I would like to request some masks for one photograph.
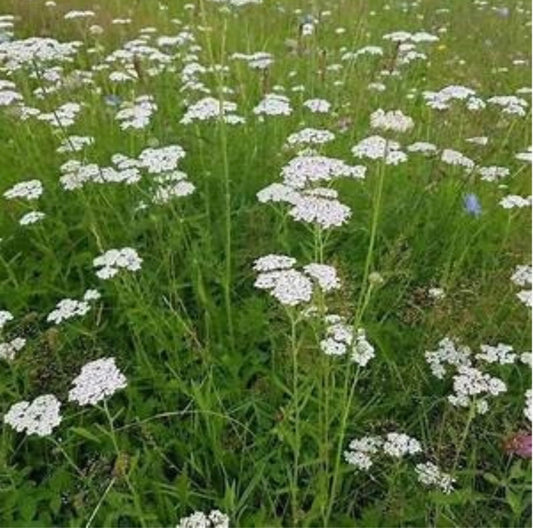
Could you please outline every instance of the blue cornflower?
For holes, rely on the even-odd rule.
[[[464,210],[469,214],[476,217],[480,216],[482,214],[482,210],[481,205],[479,199],[476,194],[469,193],[464,196],[463,205],[464,203]]]

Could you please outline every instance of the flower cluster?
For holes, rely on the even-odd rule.
[[[399,143],[395,141],[386,139],[380,136],[375,135],[366,138],[362,140],[352,148],[352,154],[357,158],[376,160],[383,160],[388,165],[397,165],[407,161],[407,155],[402,151]]]
[[[82,405],[94,405],[106,398],[112,395],[117,391],[126,387],[127,381],[125,377],[116,366],[115,358],[111,357],[92,361],[83,366],[80,373],[71,383],[75,386],[69,391],[68,400]]]
[[[91,307],[90,305],[90,301],[94,301],[100,299],[99,291],[90,289],[85,292],[83,300],[79,301],[74,299],[67,298],[58,302],[54,310],[49,313],[47,317],[47,322],[51,322],[55,324],[59,324],[63,321],[76,317],[82,316],[89,312]]]
[[[382,436],[366,436],[359,439],[352,440],[349,445],[349,450],[344,452],[345,460],[350,464],[361,470],[368,470],[373,464],[373,460],[380,452],[392,458],[402,458],[409,455],[414,455],[420,453],[422,449],[418,440],[403,433],[392,432]]]
[[[518,265],[515,270],[515,271],[511,277],[511,281],[515,284],[523,288],[517,295],[518,299],[526,305],[526,306],[531,307],[532,303],[532,291],[531,287],[533,278],[532,277],[532,269],[531,265]]]
[[[255,115],[262,116],[287,116],[291,114],[292,110],[289,99],[285,96],[279,94],[271,93],[266,95],[262,101],[255,107],[253,111]]]
[[[340,282],[337,277],[336,270],[330,266],[313,263],[303,267],[303,271],[294,269],[295,259],[282,255],[268,255],[257,259],[254,263],[254,270],[259,273],[253,286],[266,290],[283,305],[292,306],[311,301],[316,285],[323,293],[340,288]]]
[[[2,342],[0,344],[0,359],[3,359],[7,361],[13,361],[17,353],[24,347],[26,343],[26,338],[16,337],[10,341]]]
[[[293,205],[288,214],[296,220],[313,223],[325,229],[343,224],[351,217],[351,209],[337,200],[338,194],[334,189],[312,186],[318,183],[323,182],[329,182],[341,177],[347,177],[357,179],[364,179],[366,168],[362,166],[350,166],[338,159],[315,155],[299,155],[291,160],[282,170],[283,184],[275,183],[263,189],[257,193],[258,200],[263,203],[272,202],[285,202]]]
[[[43,191],[43,186],[40,180],[35,179],[18,183],[3,193],[3,196],[8,199],[16,199],[16,198],[28,200],[29,201],[37,199],[42,195]]]
[[[304,145],[323,145],[335,139],[335,135],[331,132],[327,130],[316,129],[312,128],[305,128],[288,136],[286,143],[290,147],[298,147]]]
[[[142,258],[139,257],[135,249],[127,247],[119,249],[112,249],[97,257],[93,261],[93,266],[98,269],[95,274],[100,278],[106,280],[115,276],[120,270],[137,271],[141,269]]]
[[[229,124],[241,124],[245,122],[244,118],[236,114],[237,107],[236,103],[225,101],[221,101],[212,97],[206,97],[189,106],[185,114],[180,121],[181,124],[190,124],[196,121],[205,121],[217,119],[222,119]]]
[[[520,362],[530,366],[531,358],[530,353],[516,354],[511,346],[501,343],[495,346],[485,344],[480,346],[480,352],[473,354],[470,348],[463,345],[459,345],[453,340],[447,337],[439,342],[437,350],[425,352],[425,357],[433,375],[442,380],[447,374],[450,369],[453,374],[453,393],[448,396],[448,401],[453,405],[459,407],[473,407],[478,414],[484,414],[489,410],[488,398],[497,396],[507,391],[507,387],[503,380],[483,371],[483,365],[489,364],[508,365]]]
[[[431,462],[427,462],[423,463],[420,463],[415,466],[415,470],[417,474],[418,481],[427,487],[435,487],[447,494],[453,490],[453,485],[455,481],[449,474],[442,471],[436,465]]]
[[[149,125],[151,117],[157,109],[157,106],[152,96],[148,95],[143,95],[136,98],[132,103],[126,102],[122,103],[120,108],[114,118],[120,123],[120,128],[123,130],[136,129],[142,129]]]
[[[413,119],[405,115],[399,110],[385,112],[384,110],[379,109],[371,114],[370,119],[371,128],[401,133],[409,131],[414,127],[414,123]]]
[[[322,99],[309,99],[303,102],[303,106],[309,110],[314,113],[328,113],[331,108],[331,104],[329,101]]]
[[[340,316],[331,314],[325,317],[326,327],[326,338],[320,342],[320,348],[326,355],[333,356],[342,356],[349,354],[351,361],[363,367],[375,356],[375,348],[368,342],[364,329],[360,328],[356,331],[352,325],[346,323],[344,319]]]
[[[229,517],[218,510],[212,510],[208,515],[200,511],[195,512],[187,517],[181,518],[179,523],[176,528],[229,528]]]
[[[60,410],[61,404],[57,398],[51,394],[46,394],[35,398],[32,402],[22,401],[12,405],[9,410],[4,416],[4,423],[9,425],[18,432],[24,432],[28,435],[34,434],[41,437],[50,435],[55,427],[59,425],[61,421]]]

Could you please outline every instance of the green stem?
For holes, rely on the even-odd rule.
[[[299,404],[298,381],[298,355],[296,335],[296,329],[297,321],[294,314],[290,311],[289,315],[291,323],[291,338],[290,336],[293,373],[292,376],[292,397],[295,408],[295,439],[293,442],[293,467],[291,489],[291,499],[293,526],[297,526],[298,512],[298,485],[300,438],[300,419]]]
[[[139,497],[128,476],[127,471],[124,471],[124,479],[132,495],[134,504],[136,510],[142,527],[144,528],[146,524],[140,503]],[[112,441],[118,459],[121,455],[120,451],[116,437],[114,426],[114,422],[112,417],[108,409],[107,400],[104,399],[103,405],[104,411],[108,421],[110,430],[109,435]]]

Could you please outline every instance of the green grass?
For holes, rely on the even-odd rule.
[[[81,115],[67,134],[93,135],[96,143],[85,152],[88,159],[106,166],[115,152],[136,156],[148,145],[180,144],[188,154],[180,165],[197,188],[194,195],[140,212],[135,207],[149,194],[146,177],[138,185],[90,185],[69,193],[59,186],[59,166],[68,158],[55,152],[65,133],[35,120],[21,123],[6,110],[0,113],[0,193],[22,180],[39,178],[46,189],[37,206],[46,216],[42,223],[22,228],[17,219],[32,208],[25,202],[0,199],[0,306],[16,316],[4,329],[4,338],[26,336],[27,345],[12,362],[0,363],[0,414],[15,403],[50,392],[65,402],[71,381],[87,361],[113,355],[128,380],[128,387],[95,409],[63,403],[63,423],[48,438],[28,437],[3,425],[0,446],[0,525],[5,526],[173,526],[195,510],[227,512],[232,526],[529,526],[531,462],[506,453],[502,446],[509,435],[530,426],[523,416],[524,393],[532,381],[524,366],[494,366],[487,370],[505,380],[509,392],[492,400],[488,414],[468,420],[469,411],[448,404],[451,382],[434,379],[423,357],[443,336],[454,336],[477,351],[481,343],[509,343],[520,353],[530,349],[530,311],[518,301],[511,277],[516,265],[530,262],[530,208],[505,210],[498,203],[505,194],[530,195],[530,169],[513,157],[531,144],[530,117],[505,117],[494,107],[472,114],[459,104],[443,113],[427,108],[420,93],[458,83],[473,87],[484,98],[512,93],[530,83],[531,66],[512,66],[513,58],[530,59],[530,28],[512,0],[508,18],[463,0],[426,0],[404,13],[399,2],[350,0],[305,2],[285,0],[246,7],[228,16],[207,0],[196,2],[196,15],[183,9],[184,2],[169,2],[169,11],[160,11],[156,1],[59,2],[55,11],[44,8],[41,0],[0,1],[0,13],[17,13],[16,38],[38,35],[94,43],[84,24],[61,19],[68,8],[94,9],[106,32],[99,38],[107,54],[148,25],[164,35],[176,34],[173,16],[190,25],[201,47],[200,62],[229,64],[231,72],[223,78],[247,123],[237,128],[215,122],[185,126],[178,123],[186,108],[178,70],[114,89],[102,74],[94,77],[103,94],[91,87],[64,89],[42,101],[31,94],[40,83],[22,70],[12,77],[28,105],[46,110],[68,101],[85,102]],[[398,138],[405,145],[420,140],[463,152],[478,164],[508,166],[507,189],[420,155],[412,154],[406,164],[385,167],[379,202],[380,164],[369,161],[366,180],[336,182],[341,201],[354,210],[349,224],[329,231],[321,249],[315,232],[287,216],[287,207],[259,204],[255,193],[276,180],[292,154],[282,148],[287,136],[305,126],[331,129],[337,136],[322,152],[354,164],[350,148],[371,132],[369,114],[379,108],[400,109],[415,120],[414,129]],[[324,300],[330,312],[343,314],[366,329],[377,356],[359,372],[347,360],[325,356],[318,346],[325,330],[321,321],[290,323],[295,315],[254,286],[253,260],[268,253],[285,253],[303,265],[321,256],[337,268],[344,287]],[[356,471],[339,456],[352,438],[397,430],[420,439],[427,457],[457,478],[456,491],[449,495],[421,487],[409,461],[379,460],[368,473]],[[405,66],[400,77],[385,80],[387,91],[375,94],[366,87],[393,58],[395,48],[381,36],[395,30],[435,32],[446,25],[438,43],[424,47],[429,60]],[[159,107],[147,128],[134,133],[121,131],[103,97],[113,90],[126,101],[144,93],[153,95]],[[144,260],[142,270],[101,282],[95,275],[91,260],[109,248],[133,246]],[[79,298],[94,286],[103,296],[89,314],[52,327],[45,317],[63,297]],[[286,85],[294,114],[258,122],[252,112],[266,86]],[[298,38],[297,7],[309,14],[331,9],[301,54],[291,53],[284,41]],[[384,58],[365,58],[337,73],[318,74],[321,65],[340,62],[342,45],[352,51],[369,44],[384,46]],[[228,58],[233,53],[266,50],[276,56],[267,78]],[[335,111],[324,115],[305,113],[301,101],[320,96],[332,102]],[[483,211],[477,219],[463,211],[463,197],[469,191],[478,195]],[[82,51],[71,68],[87,69],[95,58]],[[431,286],[443,287],[447,297],[436,303],[426,295]],[[124,28],[108,25],[113,16],[133,17],[133,24]],[[366,272],[379,272],[385,282],[369,290]],[[216,95],[221,78],[208,73],[201,77]],[[490,136],[488,147],[465,143],[466,137]],[[340,117],[352,119],[347,133],[337,131]],[[305,84],[305,93],[290,93],[290,85]]]

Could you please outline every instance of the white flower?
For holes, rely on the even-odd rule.
[[[121,249],[111,249],[93,260],[93,266],[100,269],[97,270],[96,275],[100,278],[105,280],[114,276],[122,269],[133,271],[137,271],[141,269],[142,258],[139,257],[137,253],[133,248],[126,247]]]
[[[82,150],[86,147],[94,144],[94,137],[90,136],[83,136],[71,135],[62,141],[60,145],[56,150],[56,152],[61,153],[67,153],[78,152]]]
[[[315,263],[310,264],[304,267],[302,272],[295,269],[296,260],[288,256],[271,254],[257,259],[254,263],[254,270],[259,273],[254,284],[256,288],[269,291],[271,295],[283,304],[291,306],[310,301],[313,293],[314,285],[312,281],[316,281],[316,285],[323,291],[328,292],[341,286],[334,267]]]
[[[153,114],[157,110],[157,106],[152,96],[146,95],[137,97],[132,103],[127,102],[123,103],[115,116],[115,119],[120,122],[120,127],[122,130],[137,129],[143,129],[148,125]],[[134,69],[132,75],[136,75]],[[131,80],[131,75],[127,77]]]
[[[325,229],[341,226],[348,221],[351,216],[351,211],[349,207],[334,199],[323,197],[318,195],[314,195],[309,191],[296,198],[293,208],[289,210],[289,215],[298,221],[303,221],[309,223],[315,223]]]
[[[485,394],[495,396],[507,390],[505,383],[500,379],[489,375],[482,372],[476,368],[468,366],[462,366],[458,368],[458,372],[453,378],[453,382],[454,394],[449,396],[448,399],[453,406],[466,407],[471,403],[471,397]]]
[[[259,191],[256,196],[259,202],[263,203],[274,202],[285,202],[295,204],[300,195],[293,187],[278,183],[274,183]]]
[[[280,115],[287,116],[292,113],[292,109],[290,105],[290,100],[286,96],[271,93],[266,95],[262,101],[253,109],[254,114],[260,116],[264,115],[271,116],[276,116]]]
[[[95,289],[87,289],[83,296],[83,300],[88,302],[93,301],[99,300],[101,298],[101,294]]]
[[[519,286],[531,286],[533,277],[532,276],[532,265],[518,265],[515,269],[515,271],[511,277],[511,281],[515,284]]]
[[[23,401],[17,403],[11,406],[9,410],[4,416],[3,421],[12,427],[18,432],[25,431],[27,435],[35,434],[41,437],[50,435],[55,427],[61,423],[60,408],[61,404],[55,396],[51,394],[47,394],[38,397],[31,402]]]
[[[513,95],[509,96],[495,96],[488,99],[488,103],[496,105],[501,107],[503,113],[508,114],[521,116],[525,116],[527,113],[528,102],[526,100]]]
[[[515,158],[521,161],[527,162],[530,163],[532,162],[532,151],[530,146],[526,151],[520,152],[515,155]]]
[[[26,343],[26,339],[18,337],[10,341],[6,342],[0,343],[0,359],[3,359],[7,361],[12,361],[17,353],[24,347]]]
[[[156,180],[159,185],[155,190],[152,200],[157,204],[165,204],[174,198],[183,197],[191,194],[195,191],[195,186],[191,182],[187,181],[187,175],[180,171],[175,171],[168,173],[159,175]]]
[[[90,305],[85,301],[79,301],[67,298],[58,302],[55,309],[47,315],[47,322],[52,322],[59,325],[62,321],[78,316],[82,316],[90,311]]]
[[[125,388],[127,384],[127,380],[117,367],[115,363],[115,358],[104,358],[94,361],[88,363],[82,367],[81,372],[71,383],[75,386],[69,391],[68,400],[73,401],[81,405],[94,405],[100,401],[114,394],[117,390]]]
[[[180,121],[181,124],[189,124],[195,121],[204,121],[221,118],[229,124],[240,124],[244,122],[244,118],[240,117],[235,114],[237,107],[236,103],[221,100],[208,96],[189,106],[185,114]]]
[[[270,254],[259,258],[255,260],[253,268],[256,271],[261,272],[265,272],[277,270],[288,269],[292,268],[296,262],[296,259],[283,255]]]
[[[320,348],[326,355],[331,356],[340,356],[345,355],[347,351],[347,347],[345,343],[338,341],[331,337],[328,337],[320,342]]]
[[[229,517],[218,510],[212,510],[207,516],[204,512],[197,511],[187,517],[181,518],[179,523],[176,528],[229,528]],[[238,0],[242,2],[245,0]]]
[[[19,198],[29,200],[34,200],[38,198],[42,195],[43,191],[43,186],[40,180],[35,179],[18,183],[3,193],[4,197],[8,199],[12,199]]]
[[[76,10],[71,10],[64,15],[64,20],[83,18],[87,18],[94,17],[95,13],[92,11],[88,10],[84,11]]]
[[[328,113],[331,108],[331,103],[325,99],[309,99],[303,102],[303,106],[304,106],[312,112],[315,113]]]
[[[399,110],[385,112],[383,109],[379,109],[374,112],[370,116],[372,128],[383,130],[383,131],[406,132],[410,130],[414,127],[414,121],[410,117],[405,115]]]
[[[402,151],[399,143],[395,141],[385,139],[380,136],[371,136],[362,140],[351,149],[353,155],[358,158],[367,158],[373,160],[383,159],[387,165],[395,165],[407,161],[407,155]]]
[[[287,145],[293,147],[303,145],[323,145],[335,139],[335,135],[331,131],[311,128],[305,128],[288,136],[287,141]]]
[[[28,225],[30,225],[36,223],[40,221],[45,217],[45,213],[37,211],[33,211],[28,213],[27,213],[20,218],[19,220],[19,224],[23,226]]]
[[[426,142],[416,142],[406,147],[407,151],[412,152],[419,152],[426,155],[433,154],[437,151],[437,147],[434,144]]]
[[[500,200],[499,204],[505,209],[531,207],[531,196],[525,198],[521,196],[517,195],[509,195]]]
[[[434,464],[430,462],[420,463],[415,466],[415,470],[417,474],[418,481],[424,485],[430,487],[436,487],[441,489],[446,494],[450,493],[453,489],[453,483],[456,481],[448,474],[443,472]]]
[[[367,436],[359,439],[353,439],[349,445],[349,450],[344,451],[345,460],[350,464],[361,470],[367,470],[373,465],[372,457],[378,454],[383,445],[383,440],[378,436]]]
[[[419,441],[403,433],[392,432],[386,435],[386,439],[383,444],[383,451],[390,456],[398,458],[408,455],[416,454],[422,451]]]
[[[485,136],[475,136],[477,137],[472,137],[465,140],[469,143],[475,144],[480,146],[484,146],[488,144],[489,140],[489,138]]]
[[[481,345],[481,353],[476,354],[476,358],[489,363],[510,364],[514,363],[518,357],[517,354],[513,353],[513,347],[501,343],[496,346],[486,345]]]
[[[185,151],[180,145],[170,145],[165,147],[155,148],[148,148],[143,150],[140,154],[138,158],[141,167],[145,168],[149,174],[158,174],[175,170],[178,166],[179,161],[185,157]]]
[[[481,181],[493,182],[497,181],[509,175],[510,171],[507,167],[493,166],[489,166],[487,167],[478,167],[477,171],[481,176]]]
[[[282,169],[281,174],[284,184],[296,189],[303,189],[311,183],[318,183],[324,181],[331,181],[337,178],[344,177],[359,179],[364,179],[367,167],[361,166],[351,166],[339,159],[316,155],[306,156],[300,156],[293,157]]]
[[[425,353],[425,357],[427,362],[430,366],[433,375],[440,379],[442,379],[446,373],[445,365],[450,365],[456,367],[471,364],[471,350],[465,346],[459,346],[451,339],[446,337],[439,342],[437,351],[430,351]]]
[[[0,330],[2,330],[2,329],[6,323],[13,320],[14,318],[11,312],[4,310],[0,310]]]
[[[367,365],[370,360],[375,357],[375,349],[369,342],[366,338],[366,334],[364,329],[360,328],[357,332],[354,344],[353,344],[351,357],[352,361],[363,367]]]
[[[440,300],[444,298],[445,298],[446,294],[442,288],[430,288],[428,291],[428,295],[432,298],[436,300]]]
[[[441,161],[447,164],[454,166],[461,166],[466,168],[470,170],[475,167],[475,163],[470,159],[459,152],[451,149],[444,149],[441,154]]]
[[[340,281],[338,278],[336,270],[334,267],[327,265],[315,263],[311,263],[303,267],[305,273],[317,281],[321,289],[326,292],[340,288]]]
[[[290,306],[294,306],[303,302],[310,302],[313,290],[311,281],[300,272],[295,270],[279,271],[279,275],[270,294],[277,299],[282,304]]]

